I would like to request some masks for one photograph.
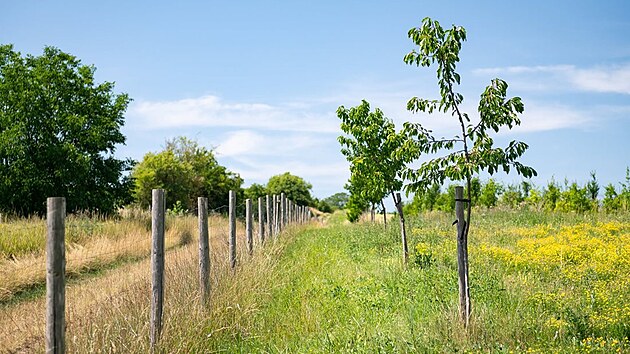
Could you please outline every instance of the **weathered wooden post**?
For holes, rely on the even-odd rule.
[[[264,216],[263,201],[262,197],[259,197],[258,200],[258,233],[260,245],[264,244],[265,233]]]
[[[247,200],[246,198],[246,235],[248,254],[251,256],[253,253],[253,231],[252,204],[252,200],[248,198]]]
[[[47,226],[46,259],[47,263],[46,284],[46,353],[65,353],[65,240],[65,215],[66,211],[65,198],[61,197],[52,197],[47,199]]]
[[[265,206],[267,210],[267,234],[270,238],[273,237],[273,216],[272,211],[273,209],[271,203],[271,198],[268,193],[265,197]]]
[[[469,291],[469,280],[468,263],[467,244],[466,229],[467,227],[464,215],[464,202],[469,202],[468,200],[463,198],[463,187],[457,186],[455,189],[455,209],[457,221],[457,247],[458,263],[459,305],[460,319],[464,322],[464,326],[468,327],[471,310],[471,303]]]
[[[153,351],[159,340],[162,328],[163,301],[164,289],[164,251],[165,229],[165,193],[163,189],[152,189],[152,251],[151,255],[152,281],[151,314],[150,319],[150,340],[151,350]]]
[[[286,196],[284,192],[282,192],[280,196],[280,213],[281,217],[280,222],[281,227],[280,230],[281,232],[286,224],[286,197]]]
[[[209,254],[209,236],[208,223],[207,198],[199,197],[198,200],[198,218],[199,240],[199,280],[202,302],[204,305],[208,303],[210,298],[209,293],[210,293],[209,270],[210,263]]]
[[[236,265],[236,215],[235,211],[236,203],[236,198],[235,191],[231,190],[229,192],[229,241],[230,265],[233,270]]]
[[[292,224],[293,210],[293,203],[291,200],[287,199],[287,223],[288,225]]]
[[[277,236],[280,230],[280,196],[278,195],[274,195],[274,236]]]

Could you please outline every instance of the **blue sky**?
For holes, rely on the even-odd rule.
[[[625,1],[308,1],[177,1],[65,1],[24,1],[0,3],[0,44],[12,43],[19,52],[40,55],[44,46],[53,45],[80,58],[84,64],[95,64],[98,81],[115,81],[117,92],[127,92],[134,100],[127,112],[124,130],[128,143],[118,148],[116,155],[140,160],[146,152],[160,150],[166,140],[183,134],[215,149],[219,162],[241,175],[247,184],[266,182],[270,176],[288,171],[312,182],[315,197],[325,197],[341,190],[350,173],[336,139],[340,132],[335,111],[339,105],[356,106],[364,98],[396,122],[419,121],[445,135],[455,135],[453,122],[446,118],[410,114],[404,109],[410,96],[437,98],[435,70],[404,65],[402,57],[414,48],[406,33],[428,15],[446,26],[456,24],[466,27],[468,37],[461,54],[462,93],[465,97],[464,108],[473,115],[481,92],[494,76],[509,82],[509,95],[522,97],[526,107],[521,128],[499,135],[497,142],[519,139],[531,145],[522,161],[536,168],[540,176],[532,180],[540,187],[550,179],[586,182],[590,171],[596,170],[601,184],[622,181],[630,161],[630,5]],[[506,182],[521,181],[517,174],[495,176]]]

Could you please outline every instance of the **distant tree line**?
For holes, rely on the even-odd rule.
[[[173,211],[182,212],[196,209],[196,197],[207,197],[210,210],[227,211],[228,195],[230,189],[236,191],[238,199],[249,198],[255,199],[266,194],[286,194],[288,198],[302,205],[307,205],[330,211],[344,206],[348,199],[339,194],[321,201],[311,196],[312,185],[300,177],[286,173],[271,177],[265,186],[254,184],[248,188],[242,188],[244,181],[239,175],[219,164],[212,149],[201,146],[195,141],[182,137],[169,140],[161,151],[147,153],[140,162],[114,158],[116,146],[125,143],[126,138],[121,131],[124,121],[124,114],[131,100],[127,94],[114,92],[114,84],[110,82],[96,83],[94,79],[95,67],[82,64],[78,58],[53,47],[46,47],[41,56],[23,55],[13,49],[13,45],[0,45],[0,212],[21,215],[44,214],[46,205],[46,198],[52,196],[66,196],[66,207],[69,212],[115,213],[122,207],[133,204],[146,208],[151,204],[151,189],[162,188],[167,191],[167,207]]]
[[[471,181],[471,200],[472,206],[487,208],[501,207],[505,208],[539,210],[551,212],[572,212],[581,213],[601,211],[611,213],[622,211],[626,212],[630,211],[630,168],[626,168],[626,178],[616,186],[611,183],[601,188],[595,172],[591,172],[589,181],[581,185],[576,182],[558,182],[553,179],[544,186],[538,188],[531,182],[527,180],[517,184],[505,184],[492,179],[484,181],[474,177]],[[453,196],[455,185],[451,184],[445,187],[435,184],[423,192],[416,193],[411,201],[405,204],[405,213],[413,215],[426,211],[432,211],[436,210],[450,212],[454,211],[455,203]]]

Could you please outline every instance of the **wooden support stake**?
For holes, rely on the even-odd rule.
[[[403,264],[407,265],[408,259],[408,248],[406,232],[405,221],[403,209],[402,201],[400,193],[396,193],[394,199],[396,209],[397,208],[399,219],[401,231],[401,237],[403,249]]]
[[[458,266],[459,306],[460,318],[466,327],[468,328],[471,310],[471,304],[469,290],[469,278],[468,265],[467,246],[466,223],[464,215],[464,208],[463,187],[457,186],[455,189],[455,209],[457,221],[457,246]]]
[[[231,190],[229,192],[229,241],[230,265],[233,270],[236,265],[236,209],[235,211],[236,203],[236,196],[235,191]]]
[[[163,300],[164,294],[164,251],[165,229],[165,191],[162,189],[152,189],[152,250],[151,257],[152,279],[151,313],[150,320],[150,342],[151,350],[154,351],[160,337],[162,328]]]
[[[46,258],[47,263],[46,284],[46,353],[65,353],[65,240],[65,215],[66,211],[65,198],[61,197],[53,197],[47,199],[47,225]]]
[[[209,303],[210,295],[210,283],[209,279],[210,273],[209,269],[210,265],[209,250],[209,239],[207,202],[207,198],[199,197],[198,200],[198,218],[199,240],[199,280],[202,303],[205,305]]]

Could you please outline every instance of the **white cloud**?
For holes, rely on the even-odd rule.
[[[630,94],[630,64],[625,64],[627,65],[612,67],[600,67],[586,70],[582,69],[575,70],[570,79],[570,80],[582,90],[600,92],[610,92],[615,93]]]
[[[521,118],[521,125],[514,128],[511,132],[533,132],[572,128],[581,128],[587,126],[591,123],[591,116],[586,112],[576,110],[566,106],[558,105],[542,105],[534,103],[529,103],[526,108]]]
[[[335,132],[338,130],[338,123],[333,113],[321,114],[314,112],[305,113],[304,105],[293,103],[282,106],[277,106],[261,103],[228,103],[216,96],[207,95],[197,98],[190,98],[172,101],[143,101],[133,104],[130,109],[130,123],[142,129],[165,129],[191,127],[224,127],[253,128],[283,131]]]
[[[301,133],[284,134],[277,136],[266,135],[262,132],[258,132],[251,130],[238,130],[227,133],[222,140],[217,146],[216,151],[218,155],[229,157],[246,156],[271,156],[275,157],[286,156],[293,156],[305,153],[331,139],[324,139],[305,133]]]
[[[474,69],[472,74],[483,75],[495,75],[508,73],[509,74],[537,73],[550,73],[569,72],[575,69],[575,67],[571,65],[557,65],[553,66],[516,66],[504,67],[484,68]]]
[[[216,150],[216,154],[224,156],[235,156],[253,154],[263,150],[266,143],[265,137],[260,134],[247,130],[242,130],[229,133],[225,140],[217,145]]]
[[[588,68],[579,68],[573,65],[537,66],[517,66],[474,69],[473,73],[479,75],[511,75],[520,76],[527,75],[531,81],[516,81],[520,87],[538,91],[564,89],[568,87],[582,91],[612,93],[630,94],[630,64],[622,64],[620,65],[599,66]]]

